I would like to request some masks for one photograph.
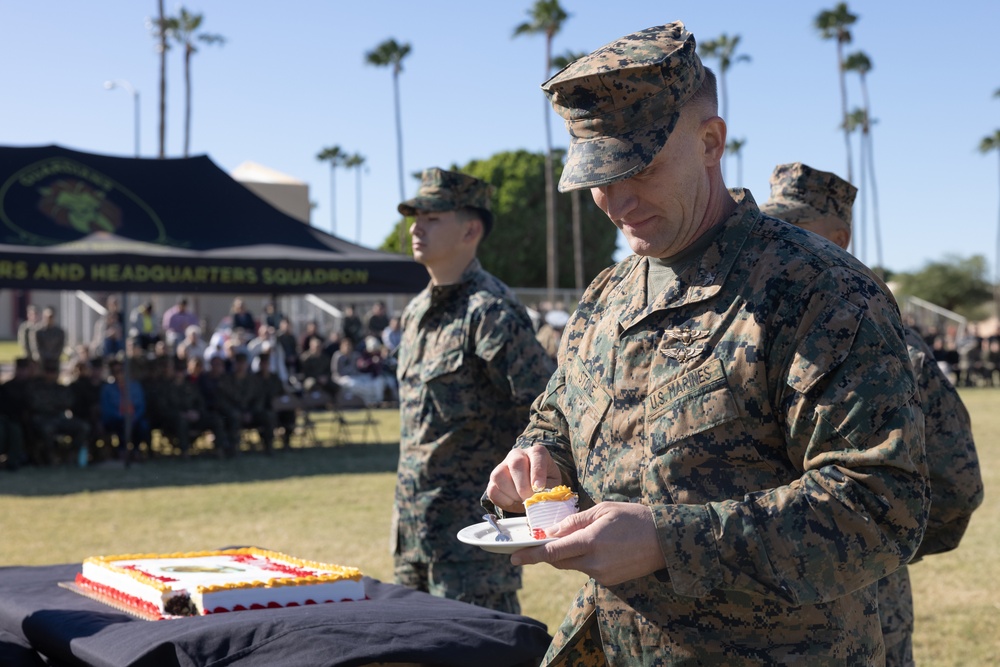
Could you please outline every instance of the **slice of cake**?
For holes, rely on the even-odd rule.
[[[563,485],[539,491],[523,501],[526,513],[529,530],[534,539],[546,539],[545,529],[558,523],[563,519],[578,512],[578,496],[566,486]]]
[[[76,581],[77,586],[101,599],[143,615],[152,617],[187,616],[253,609],[288,607],[365,599],[361,571],[356,568],[306,561],[280,553],[253,548],[191,553],[127,555],[86,558]]]

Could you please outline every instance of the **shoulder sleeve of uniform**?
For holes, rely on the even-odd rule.
[[[918,337],[919,345],[908,335],[912,359],[917,356],[921,362],[915,366],[921,408],[924,418],[925,445],[931,490],[931,507],[926,532],[914,560],[930,554],[945,552],[957,547],[968,525],[972,513],[983,501],[984,489],[978,457],[974,442],[969,414],[957,391],[926,349],[926,345]]]
[[[529,317],[521,305],[499,297],[481,306],[473,319],[472,335],[475,353],[485,364],[490,381],[504,393],[513,397],[516,403],[527,408],[542,391],[554,369],[554,363],[537,340]]]

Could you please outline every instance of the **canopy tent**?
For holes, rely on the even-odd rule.
[[[274,208],[224,172],[206,156],[166,160],[114,157],[84,153],[54,145],[38,147],[0,147],[0,284],[1,288],[154,292],[311,293],[416,293],[427,284],[427,270],[408,257],[364,248],[311,227]]]

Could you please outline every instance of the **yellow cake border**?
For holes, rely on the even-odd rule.
[[[314,576],[277,578],[268,581],[238,582],[209,586],[198,586],[195,591],[202,594],[228,590],[248,588],[266,588],[331,583],[344,580],[359,581],[363,576],[359,568],[324,563],[297,558],[284,553],[252,547],[245,548],[191,552],[132,554],[88,557],[83,562],[98,564],[114,572],[130,576],[140,583],[150,586],[161,592],[173,590],[169,584],[130,569],[113,565],[113,561],[205,557],[209,556],[248,555],[286,562],[297,567],[326,570],[331,572]]]

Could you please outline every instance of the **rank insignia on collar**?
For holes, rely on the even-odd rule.
[[[708,335],[709,331],[697,330],[693,330],[689,328],[683,328],[679,329],[669,329],[664,332],[664,343],[672,339],[677,341],[686,346],[690,345],[695,341]]]
[[[661,346],[661,350],[665,355],[682,363],[702,355],[707,350],[707,346],[703,345],[695,345],[697,346],[673,347],[669,347]]]

